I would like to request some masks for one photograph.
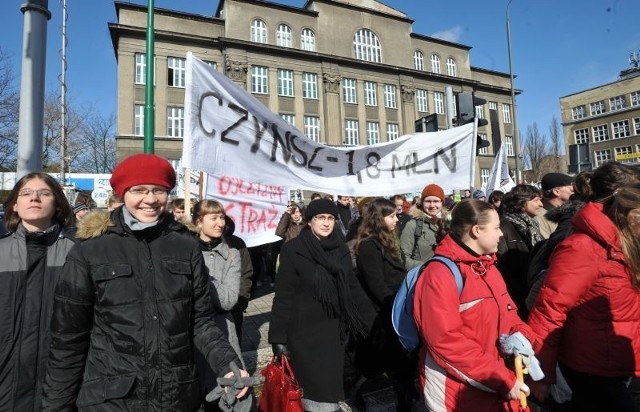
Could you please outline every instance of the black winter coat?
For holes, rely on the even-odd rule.
[[[280,264],[277,277],[269,330],[269,342],[286,344],[290,353],[291,364],[303,390],[305,398],[319,402],[337,402],[345,399],[343,388],[343,380],[345,347],[340,337],[339,316],[328,316],[321,302],[315,299],[310,273],[315,270],[315,264],[301,235],[283,244],[280,254]],[[370,325],[373,320],[373,312],[366,296],[353,272],[349,250],[345,244],[341,248],[341,256],[339,261],[348,276],[349,287],[353,300],[363,319]]]
[[[528,272],[531,246],[529,241],[519,232],[513,224],[505,219],[501,219],[501,230],[504,236],[499,240],[497,255],[498,259],[496,264],[505,281],[509,294],[517,306],[519,315],[521,319],[526,320],[528,315],[528,310],[525,302],[529,289],[527,283],[527,276]]]
[[[221,374],[227,373],[229,361],[240,362],[224,335],[213,321],[213,307],[209,292],[209,279],[197,241],[185,227],[166,213],[156,226],[136,232],[131,231],[123,222],[121,207],[109,215],[100,212],[84,218],[76,236],[86,240],[78,244],[70,251],[56,290],[52,321],[52,340],[44,392],[44,408],[49,411],[87,410],[96,411],[195,411],[201,404],[200,388],[194,360],[194,346],[204,353],[213,370]]]

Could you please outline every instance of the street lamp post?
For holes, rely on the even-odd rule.
[[[509,11],[512,0],[508,0],[506,11],[506,24],[508,48],[509,71],[510,75],[511,100],[513,112],[512,120],[513,124],[513,132],[515,159],[515,171],[516,183],[519,183],[519,138],[517,124],[517,115],[515,94],[514,81],[514,76],[512,62],[511,39],[510,22]]]

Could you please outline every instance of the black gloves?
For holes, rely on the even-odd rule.
[[[284,344],[276,343],[278,344],[272,344],[272,350],[277,362],[280,362],[280,359],[282,355],[289,357],[289,352],[286,345]]]

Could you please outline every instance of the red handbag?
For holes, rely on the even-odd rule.
[[[262,412],[305,412],[302,403],[302,396],[303,392],[296,379],[286,356],[280,356],[281,362],[277,364],[275,355],[271,361],[261,372],[265,379],[263,386],[258,409]]]

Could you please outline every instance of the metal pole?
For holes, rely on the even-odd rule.
[[[155,63],[154,54],[154,0],[148,0],[147,24],[146,41],[146,74],[145,97],[144,126],[144,153],[154,154],[155,125],[154,96],[154,67]]]
[[[512,0],[509,0],[506,9],[506,23],[508,47],[508,54],[510,78],[511,98],[512,108],[513,114],[512,114],[514,147],[515,161],[515,168],[516,184],[518,184],[520,180],[519,171],[519,137],[517,125],[517,115],[514,82],[514,76],[512,62],[511,36],[509,11]]]
[[[60,184],[64,186],[66,184],[67,154],[67,131],[66,114],[67,110],[66,101],[66,92],[67,88],[66,83],[66,71],[67,67],[66,54],[67,38],[66,33],[67,13],[66,0],[62,0],[62,36],[61,59],[61,73],[60,77],[61,89],[60,103],[61,129],[61,143]]]
[[[29,173],[42,170],[43,130],[45,82],[46,54],[47,21],[52,17],[48,7],[48,0],[28,0],[19,8],[24,15],[21,80],[20,92],[19,121],[17,172],[17,179]]]

